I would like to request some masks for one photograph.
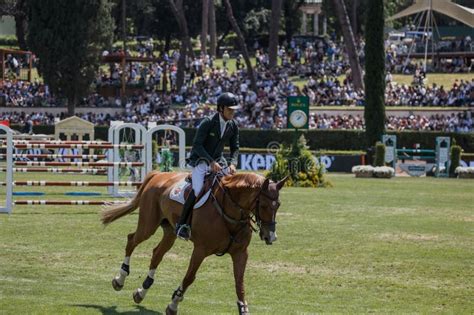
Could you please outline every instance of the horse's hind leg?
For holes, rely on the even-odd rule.
[[[161,262],[164,255],[171,249],[174,244],[176,237],[173,227],[166,221],[161,224],[164,232],[162,239],[159,244],[155,247],[153,251],[153,255],[151,260],[148,274],[142,285],[142,287],[137,289],[133,295],[134,301],[139,304],[144,298],[148,290],[154,282],[154,278],[155,272],[158,266]]]
[[[193,251],[190,263],[186,274],[181,285],[175,290],[172,296],[172,302],[167,306],[166,310],[166,314],[177,314],[178,305],[184,298],[184,294],[188,287],[194,282],[197,271],[206,256],[202,250],[195,247]]]
[[[155,233],[159,225],[158,217],[148,217],[144,215],[141,207],[138,221],[137,230],[133,233],[128,234],[126,247],[125,252],[125,257],[118,274],[112,281],[112,285],[115,290],[118,291],[122,289],[124,285],[125,279],[130,273],[130,258],[135,248],[142,242],[146,240]],[[153,211],[148,211],[148,213],[153,213]],[[146,225],[144,221],[146,221]]]

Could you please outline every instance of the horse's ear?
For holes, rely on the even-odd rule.
[[[270,184],[270,180],[267,178],[262,185],[261,190],[264,191],[268,190],[269,184]]]
[[[280,190],[283,188],[286,182],[289,178],[289,176],[287,176],[285,177],[276,184],[277,189]]]

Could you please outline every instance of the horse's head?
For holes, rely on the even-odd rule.
[[[276,214],[280,205],[279,192],[284,185],[288,177],[285,178],[275,183],[267,179],[264,182],[257,198],[257,205],[255,211],[256,220],[260,230],[260,238],[265,241],[267,245],[270,245],[277,240],[276,229]]]

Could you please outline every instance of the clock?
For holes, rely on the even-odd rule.
[[[297,129],[305,126],[308,120],[308,118],[305,112],[301,110],[296,110],[290,113],[289,120],[293,127],[297,128]]]

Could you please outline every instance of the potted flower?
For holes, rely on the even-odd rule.
[[[457,167],[455,170],[455,174],[457,174],[458,178],[474,178],[474,167]]]
[[[352,173],[354,173],[357,178],[369,178],[373,177],[374,169],[374,167],[370,165],[357,165],[352,168]]]

